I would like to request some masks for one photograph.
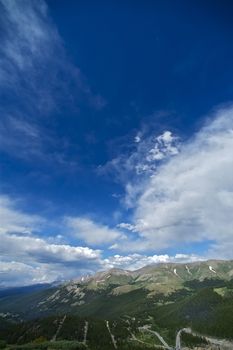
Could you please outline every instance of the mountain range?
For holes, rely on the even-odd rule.
[[[0,294],[0,316],[1,320],[0,333],[0,338],[6,339],[8,343],[20,344],[27,342],[31,342],[39,337],[52,338],[52,328],[56,327],[56,322],[60,322],[59,336],[61,340],[78,340],[83,345],[82,337],[85,332],[85,325],[88,324],[87,341],[91,349],[105,349],[115,348],[110,329],[114,329],[116,342],[121,344],[121,349],[129,349],[127,339],[131,339],[131,349],[136,349],[141,346],[164,345],[160,343],[156,344],[152,332],[159,332],[167,342],[172,344],[179,329],[191,329],[196,335],[185,333],[186,345],[193,346],[197,343],[197,335],[221,338],[227,338],[230,342],[233,336],[233,261],[212,260],[181,264],[177,263],[164,263],[147,266],[135,271],[131,271],[114,268],[107,271],[102,271],[90,276],[83,276],[75,280],[57,285],[34,286],[31,290],[27,288]],[[98,329],[104,329],[102,337],[108,339],[107,344],[103,344],[97,336],[95,342],[89,334],[92,326],[92,337]],[[82,330],[74,332],[74,324],[79,324]],[[135,341],[132,348],[132,341],[136,339],[141,341]],[[226,349],[233,349],[233,343],[230,343],[232,347]],[[78,338],[77,332],[81,333]]]

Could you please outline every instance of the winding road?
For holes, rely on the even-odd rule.
[[[176,343],[175,350],[179,350],[183,349],[181,347],[181,336],[182,332],[189,333],[187,334],[192,334],[192,332],[191,328],[182,328],[184,329],[180,329],[177,333],[176,338]]]
[[[210,344],[216,345],[225,350],[232,350],[233,348],[233,342],[223,339],[218,339],[204,335],[201,334],[193,331],[192,330],[191,328],[183,328],[178,331],[176,337],[176,341],[175,348],[171,347],[167,343],[159,333],[148,328],[148,326],[144,326],[139,328],[139,330],[149,332],[155,335],[160,341],[163,345],[164,348],[168,350],[182,350],[181,341],[181,337],[182,333],[186,333],[191,334],[194,336],[200,337],[204,339]]]
[[[227,341],[229,340],[221,339],[217,339],[213,337],[208,336],[200,334],[200,333],[192,331],[192,329],[190,328],[185,328],[180,331],[182,331],[191,334],[194,336],[200,337],[206,340],[208,343],[219,346],[221,348],[219,349],[223,348],[226,350],[228,349],[231,350],[233,349],[233,342]],[[180,350],[181,348],[182,347],[178,348],[175,350]]]
[[[145,326],[141,327],[140,326],[139,330],[146,331],[155,335],[160,341],[163,345],[165,349],[170,350],[174,350],[173,347],[169,346],[162,336],[157,332],[152,330],[149,328]]]

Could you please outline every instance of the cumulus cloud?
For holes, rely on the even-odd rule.
[[[7,262],[3,261],[0,261],[0,287],[14,287],[18,286],[35,284],[40,283],[50,283],[57,279],[57,275],[52,272],[48,273],[48,271],[45,266],[33,266],[21,262],[11,261]]]
[[[180,145],[180,138],[167,129],[161,134],[149,133],[147,128],[145,132],[141,131],[135,136],[133,144],[131,144],[124,149],[122,153],[103,166],[98,167],[98,173],[101,175],[111,174],[116,180],[124,185],[127,195],[124,200],[126,206],[132,207],[136,199],[144,188],[144,181],[149,176],[153,176],[161,164],[169,158],[175,156],[179,153]]]
[[[0,234],[15,233],[27,233],[36,230],[44,220],[40,217],[35,215],[29,215],[15,208],[15,202],[11,200],[8,196],[0,195]]]
[[[20,284],[27,284],[29,280],[32,283],[49,281],[59,279],[65,279],[78,276],[81,273],[94,271],[102,267],[101,254],[100,250],[94,250],[88,247],[77,246],[68,244],[51,243],[49,239],[45,239],[38,236],[41,231],[41,225],[45,223],[44,219],[34,215],[30,215],[19,210],[15,202],[7,196],[0,196],[0,219],[1,223],[0,236],[1,243],[0,248],[0,271],[2,283],[10,285],[10,280],[19,270],[22,278],[17,282]],[[17,283],[13,279],[11,283]]]
[[[213,242],[213,247],[216,255],[217,247],[226,247],[233,237],[232,229],[233,225],[233,181],[232,177],[233,171],[233,107],[220,110],[209,118],[205,126],[190,140],[181,145],[179,154],[159,166],[154,173],[144,182],[141,194],[135,204],[134,220],[133,224],[140,236],[145,248],[149,245],[155,249],[162,249],[172,246],[179,246],[184,243],[199,242]]]
[[[72,244],[64,244],[60,242],[54,243],[48,238],[39,237],[40,231],[46,229],[46,220],[40,217],[26,213],[18,209],[20,202],[6,196],[0,196],[0,219],[1,223],[0,238],[1,242],[0,249],[0,287],[52,282],[56,280],[68,280],[84,274],[91,274],[98,270],[105,270],[113,267],[124,268],[133,270],[144,266],[150,264],[161,262],[173,262],[190,261],[194,260],[194,256],[178,254],[176,256],[160,255],[152,255],[150,256],[138,254],[115,255],[105,258],[102,255],[102,251]],[[98,239],[90,238],[91,244],[102,243],[113,241],[117,241],[121,231],[114,231],[102,225],[97,226],[89,220],[79,219],[79,229],[84,233],[86,228],[88,236],[91,230],[93,235],[102,236]]]
[[[135,254],[131,254],[123,256],[118,254],[105,259],[104,262],[106,268],[121,268],[129,270],[136,270],[141,268],[147,265],[162,263],[176,263],[191,262],[201,260],[203,260],[203,258],[199,256],[191,254],[190,255],[186,254],[177,254],[173,256],[166,255],[152,255],[150,256],[133,253]]]
[[[10,255],[13,258],[17,256],[24,259],[24,261],[31,261],[32,258],[35,261],[43,263],[43,262],[48,263],[47,262],[68,264],[71,263],[79,263],[80,261],[81,266],[85,264],[85,260],[91,264],[91,260],[95,260],[95,264],[99,256],[99,251],[95,251],[87,247],[80,247],[62,244],[53,244],[49,243],[45,240],[37,237],[21,236],[12,234],[10,235],[1,235],[1,242],[0,253],[2,257],[9,258]]]
[[[169,131],[165,131],[165,132],[157,137],[153,146],[148,152],[146,159],[149,163],[157,160],[158,161],[163,159],[169,156],[177,155],[179,153],[178,146],[177,142],[178,138],[172,135],[173,134]]]
[[[124,235],[118,230],[109,228],[108,226],[97,223],[87,218],[77,217],[67,217],[65,220],[68,228],[72,230],[73,235],[88,244],[93,245],[107,244],[114,241],[118,239],[123,239]]]

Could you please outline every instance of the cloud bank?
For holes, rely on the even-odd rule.
[[[6,196],[0,196],[0,221],[1,223],[0,236],[1,243],[0,248],[0,265],[1,285],[9,284],[25,284],[30,283],[48,282],[70,278],[81,273],[89,273],[95,270],[102,267],[101,255],[100,251],[85,247],[68,244],[61,244],[53,243],[47,238],[41,238],[40,235],[45,229],[46,220],[38,216],[27,214],[18,209],[17,202]],[[20,279],[13,279],[19,270],[20,272]]]
[[[98,270],[104,270],[114,267],[131,269],[131,270],[139,268],[145,265],[159,262],[180,261],[191,261],[195,258],[191,255],[178,255],[174,256],[162,255],[156,255],[150,256],[138,254],[121,255],[117,254],[106,258],[101,250],[95,249],[85,246],[51,242],[51,238],[42,238],[41,234],[46,228],[46,221],[44,218],[26,213],[18,209],[20,202],[6,196],[0,196],[0,220],[1,224],[0,237],[1,242],[0,249],[0,274],[1,278],[0,287],[24,285],[31,284],[52,282],[56,280],[62,281],[78,277],[82,275],[91,274]],[[76,233],[77,228],[77,223],[85,241],[90,241],[90,244],[97,244],[116,240],[119,232],[110,229],[103,225],[98,226],[89,220],[77,219],[68,223],[74,225]],[[93,238],[96,233],[96,239]]]
[[[181,247],[184,243],[210,242],[210,252],[214,249],[216,255],[218,251],[225,257],[232,257],[233,225],[233,176],[233,107],[220,110],[211,116],[199,132],[190,140],[182,144],[178,154],[174,157],[170,157],[154,171],[153,175],[147,177],[140,194],[134,206],[134,217],[133,221],[134,231],[138,232],[141,242],[141,248],[144,244],[144,249],[164,249],[172,246]],[[133,183],[129,189],[133,189]],[[127,195],[132,196],[128,191]]]
[[[101,245],[108,244],[119,239],[125,239],[124,235],[117,229],[112,229],[105,225],[100,224],[93,222],[90,218],[70,217],[66,217],[65,221],[68,227],[71,231],[74,236],[88,244],[93,245]]]

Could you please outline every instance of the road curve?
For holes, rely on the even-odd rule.
[[[184,329],[180,329],[177,333],[176,338],[176,343],[175,350],[181,350],[181,336],[182,332],[188,333],[191,334],[192,332],[193,331],[189,328],[182,328]]]
[[[175,350],[170,346],[169,346],[162,336],[157,332],[152,330],[147,327],[143,326],[145,327],[140,327],[139,330],[145,331],[149,332],[153,334],[157,337],[167,350]]]
[[[223,339],[218,339],[195,332],[190,328],[184,328],[180,330],[179,330],[176,337],[176,345],[175,350],[182,350],[181,343],[181,336],[182,332],[189,333],[187,334],[191,334],[194,336],[200,337],[204,339],[209,343],[215,345],[224,347],[224,349],[232,350],[233,348],[233,342]]]

